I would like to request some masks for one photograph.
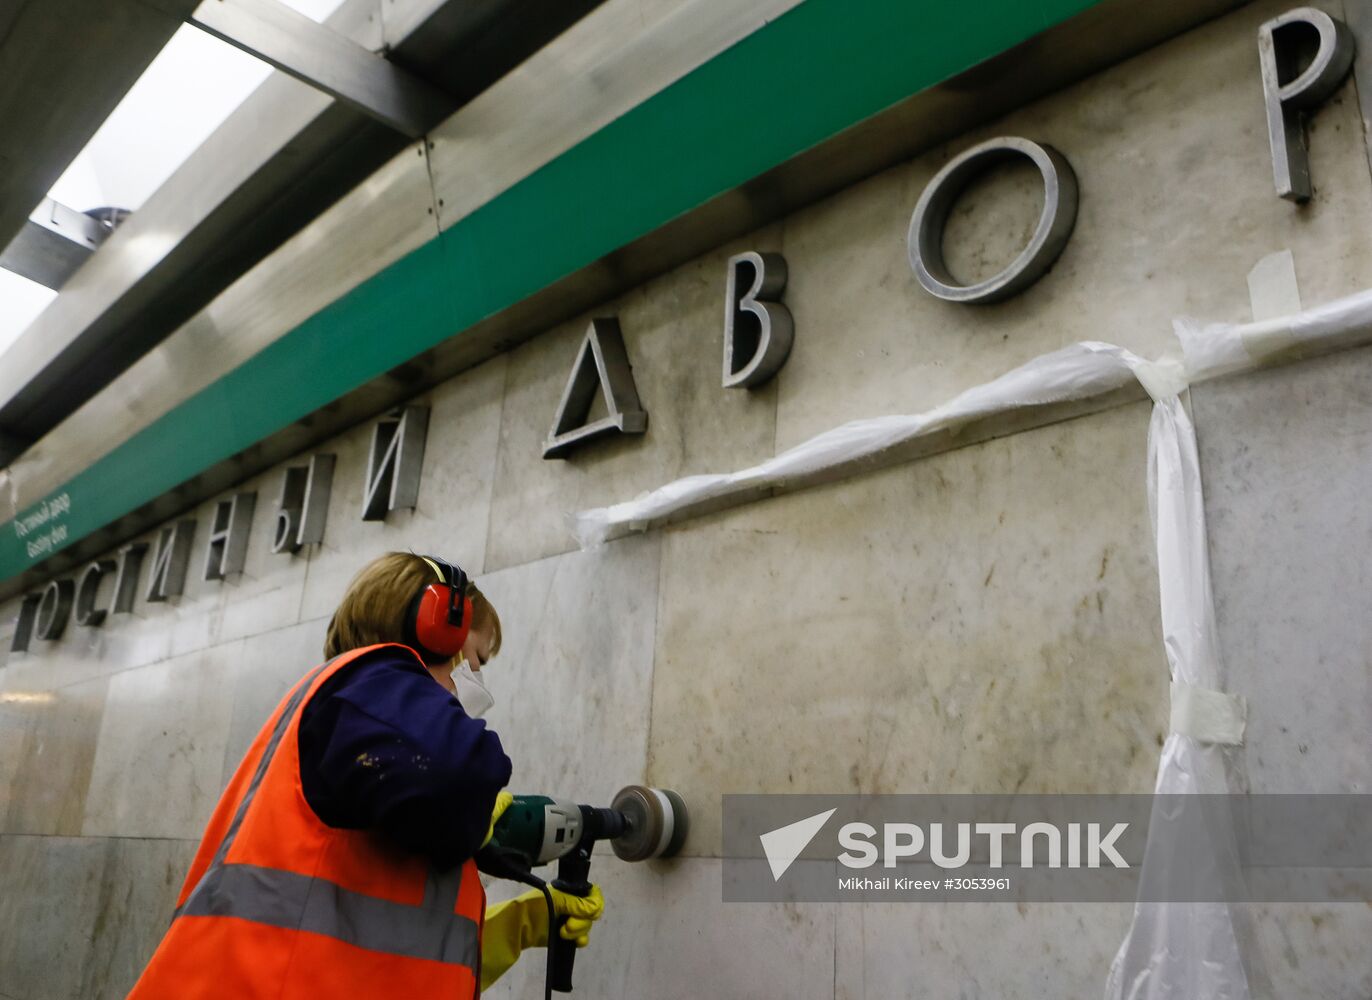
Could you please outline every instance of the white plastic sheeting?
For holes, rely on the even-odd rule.
[[[1176,720],[1194,715],[1181,707],[1196,702],[1226,704],[1230,700],[1217,694],[1222,675],[1212,597],[1202,491],[1195,430],[1178,393],[1156,396],[1148,440],[1148,490],[1155,535],[1164,646],[1172,677],[1173,727],[1162,749],[1155,790],[1159,795],[1241,793],[1244,784],[1232,774],[1224,750],[1237,734],[1228,732],[1224,743],[1177,731]],[[1240,907],[1222,902],[1138,903],[1131,929],[1111,966],[1105,993],[1108,1000],[1162,1000],[1246,1000],[1267,995],[1254,985],[1263,981],[1257,949],[1243,946],[1252,939]],[[1141,878],[1146,884],[1153,866],[1167,867],[1182,851],[1217,868],[1234,865],[1233,830],[1211,829],[1212,845],[1181,844],[1177,816],[1164,807],[1153,809]],[[1216,883],[1236,885],[1237,871],[1224,871]],[[1197,723],[1203,736],[1219,735],[1206,722]],[[1194,691],[1207,692],[1209,698],[1193,698]]]
[[[1172,681],[1173,723],[1161,753],[1155,791],[1163,795],[1244,792],[1241,756],[1231,749],[1241,742],[1246,708],[1241,698],[1219,691],[1223,675],[1214,614],[1196,433],[1182,398],[1190,384],[1213,377],[1372,340],[1371,290],[1290,316],[1248,324],[1175,324],[1183,356],[1149,361],[1117,346],[1087,341],[1044,355],[925,413],[856,420],[819,435],[759,465],[735,473],[686,477],[623,503],[581,512],[573,516],[573,531],[584,548],[629,530],[643,530],[680,513],[783,486],[788,479],[806,479],[933,433],[1026,407],[1085,399],[1119,389],[1135,378],[1155,401],[1148,438],[1147,484],[1155,534],[1164,643]],[[1266,1000],[1271,990],[1243,903],[1139,902],[1129,931],[1112,964],[1105,989],[1106,1000]],[[1180,825],[1164,808],[1154,808],[1141,875],[1144,884],[1155,866],[1165,869],[1182,848]],[[1185,844],[1191,863],[1202,855],[1218,873],[1217,884],[1239,885],[1233,829],[1209,827],[1210,844]]]
[[[1255,323],[1200,325],[1183,319],[1175,325],[1185,358],[1179,383],[1156,393],[1148,444],[1148,491],[1155,532],[1164,645],[1172,676],[1172,730],[1162,748],[1155,791],[1160,794],[1220,794],[1247,790],[1241,757],[1228,750],[1240,741],[1246,707],[1237,696],[1217,693],[1224,676],[1214,614],[1202,489],[1195,430],[1178,394],[1190,382],[1372,340],[1372,292],[1364,292],[1293,316]],[[1247,905],[1241,902],[1138,902],[1131,929],[1111,965],[1105,992],[1106,1000],[1265,1000],[1273,995]],[[1146,884],[1152,866],[1166,867],[1185,850],[1192,859],[1202,850],[1220,885],[1239,886],[1241,881],[1233,828],[1210,828],[1211,843],[1181,845],[1176,815],[1154,808],[1141,878]]]
[[[943,405],[920,414],[884,416],[853,421],[818,435],[757,466],[728,474],[698,475],[678,480],[626,502],[574,514],[571,530],[583,548],[594,546],[628,530],[643,530],[683,510],[754,491],[785,486],[789,480],[802,479],[876,455],[917,438],[1018,409],[1091,398],[1121,388],[1134,379],[1122,349],[1106,344],[1086,341],[1046,354],[985,384],[970,389]]]
[[[1179,320],[1177,330],[1187,360],[1168,357],[1150,362],[1111,344],[1082,342],[1045,355],[921,414],[884,416],[853,421],[824,432],[756,466],[731,473],[689,476],[611,506],[584,510],[571,515],[571,531],[583,549],[627,532],[645,530],[693,508],[706,508],[711,501],[727,502],[730,497],[744,498],[880,454],[888,449],[984,418],[1012,413],[1025,407],[1084,400],[1118,389],[1137,379],[1154,398],[1179,393],[1190,383],[1272,362],[1372,340],[1372,294],[1370,290],[1288,317],[1258,323],[1201,325]]]

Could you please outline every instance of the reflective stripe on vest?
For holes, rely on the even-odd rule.
[[[461,867],[445,873],[447,884],[434,893],[432,878],[422,906],[418,907],[353,892],[329,881],[286,871],[243,864],[231,864],[209,870],[178,915],[232,917],[282,928],[320,934],[367,950],[476,968],[479,948],[477,923],[453,912],[460,884]]]
[[[292,694],[277,721],[249,785],[209,867],[173,920],[182,917],[231,917],[275,927],[323,935],[369,951],[465,966],[477,971],[479,960],[479,931],[476,922],[455,912],[462,879],[462,867],[429,873],[422,904],[414,906],[355,892],[328,880],[279,869],[246,864],[223,863],[285,733],[318,675],[331,665],[327,663],[309,674]]]

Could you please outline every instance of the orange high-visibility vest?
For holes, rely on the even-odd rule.
[[[261,730],[218,803],[179,897],[172,924],[130,996],[130,1000],[213,998],[301,1000],[416,997],[473,998],[478,995],[481,931],[486,899],[473,859],[447,871],[436,870],[424,857],[401,851],[371,832],[330,828],[315,815],[303,794],[297,738],[301,708],[323,683],[373,646],[348,652],[309,673],[288,694]]]

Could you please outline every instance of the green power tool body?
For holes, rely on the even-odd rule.
[[[559,891],[585,897],[591,890],[589,875],[591,850],[596,840],[608,840],[617,857],[629,862],[674,856],[681,849],[688,831],[688,816],[683,799],[673,791],[632,784],[618,792],[608,809],[540,795],[518,795],[495,824],[491,840],[477,855],[478,869],[492,876],[511,879],[544,888],[545,882],[532,874],[532,868],[558,860],[558,875],[550,884]],[[570,993],[575,944],[560,937],[561,917],[549,932],[549,958],[551,990]]]

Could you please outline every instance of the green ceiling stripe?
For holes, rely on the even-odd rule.
[[[978,4],[900,0],[807,0],[580,143],[417,250],[354,289],[227,375],[111,451],[53,493],[70,499],[70,511],[43,527],[65,524],[67,535],[55,552],[438,343],[882,110],[1093,6],[1098,0],[983,0]],[[0,580],[13,577],[52,552],[28,556],[27,546],[43,529],[20,538],[12,522],[0,527]]]

